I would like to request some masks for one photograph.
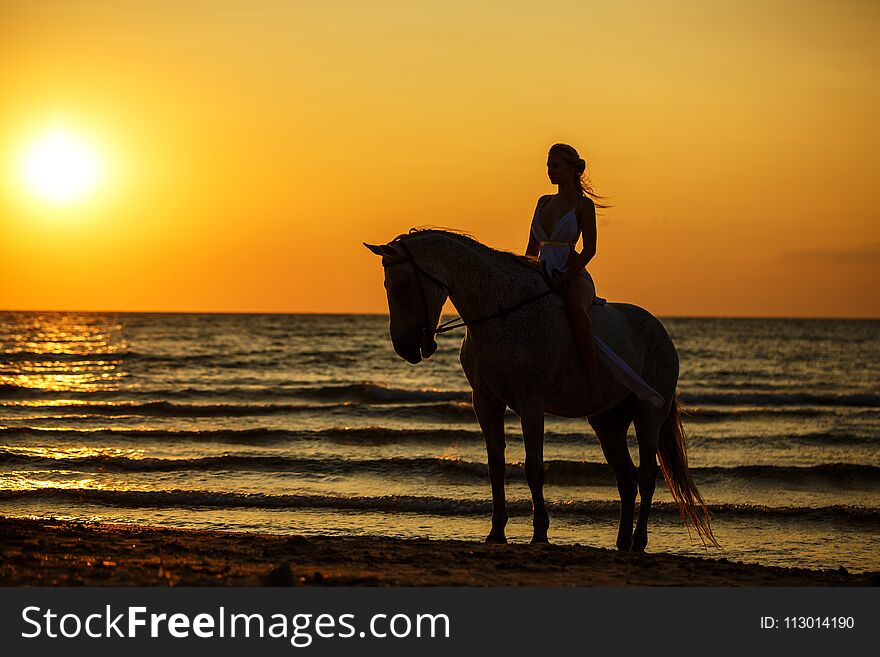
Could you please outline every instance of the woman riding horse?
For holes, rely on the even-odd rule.
[[[547,164],[548,176],[552,184],[557,185],[557,194],[539,197],[530,228],[526,256],[539,257],[553,286],[563,287],[567,313],[578,345],[578,351],[588,376],[590,406],[596,408],[603,406],[602,389],[599,383],[599,365],[589,311],[596,298],[595,285],[585,267],[596,254],[597,236],[595,205],[593,198],[599,198],[593,193],[586,171],[585,162],[571,145],[556,143],[549,150]],[[582,236],[583,250],[578,254],[576,247],[578,236]]]

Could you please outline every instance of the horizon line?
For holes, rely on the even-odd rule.
[[[345,316],[390,316],[388,312],[356,312],[334,311],[321,312],[311,311],[201,311],[157,310],[94,310],[20,309],[0,309],[0,313],[49,313],[70,314],[74,313],[91,314],[153,314],[160,315],[185,314],[198,315],[253,315],[257,316],[274,315],[280,316],[284,315]],[[789,320],[818,320],[875,321],[880,320],[880,316],[817,316],[805,315],[801,316],[785,315],[739,315],[661,314],[657,318],[680,319],[766,319]],[[441,317],[461,317],[455,313],[441,313]]]

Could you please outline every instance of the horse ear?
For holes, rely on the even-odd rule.
[[[390,245],[374,245],[366,243],[363,243],[365,247],[375,254],[381,256],[395,257],[401,255],[397,248]]]

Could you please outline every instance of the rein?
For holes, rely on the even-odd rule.
[[[460,316],[442,323],[433,329],[428,327],[429,317],[427,300],[421,276],[424,276],[441,288],[451,294],[451,288],[417,264],[406,244],[402,241],[397,243],[404,251],[405,256],[392,259],[382,263],[383,267],[409,263],[414,270],[420,292],[425,320],[422,331],[424,336],[433,337],[433,335],[442,333],[464,327],[494,318],[503,318],[511,312],[535,301],[551,293],[558,293],[559,289],[555,288],[550,285],[545,273],[541,271],[542,277],[548,285],[548,289],[538,294],[522,300],[508,307],[502,307],[496,312],[467,321],[463,320]],[[461,324],[452,325],[460,320]]]

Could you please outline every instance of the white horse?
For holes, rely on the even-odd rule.
[[[644,309],[628,304],[593,305],[590,312],[595,333],[664,399],[661,408],[639,398],[602,368],[601,380],[606,390],[604,407],[590,409],[586,377],[562,299],[549,288],[539,263],[529,258],[493,249],[467,236],[447,230],[412,230],[384,245],[364,245],[382,258],[390,315],[390,334],[396,354],[415,365],[437,348],[433,339],[444,303],[448,297],[467,326],[459,358],[473,392],[473,408],[485,438],[493,502],[492,527],[485,541],[506,543],[505,460],[504,413],[508,406],[520,417],[525,449],[525,472],[533,503],[533,542],[547,542],[549,519],[543,496],[544,471],[543,452],[544,413],[568,417],[587,417],[615,474],[622,503],[616,547],[621,550],[645,550],[648,538],[647,527],[659,461],[662,473],[686,523],[694,527],[701,540],[717,545],[711,529],[707,509],[688,471],[685,440],[676,393],[679,368],[677,351],[662,324]],[[640,466],[636,469],[627,447],[627,430],[634,421],[637,434]],[[633,526],[637,491],[642,497],[634,533]]]

